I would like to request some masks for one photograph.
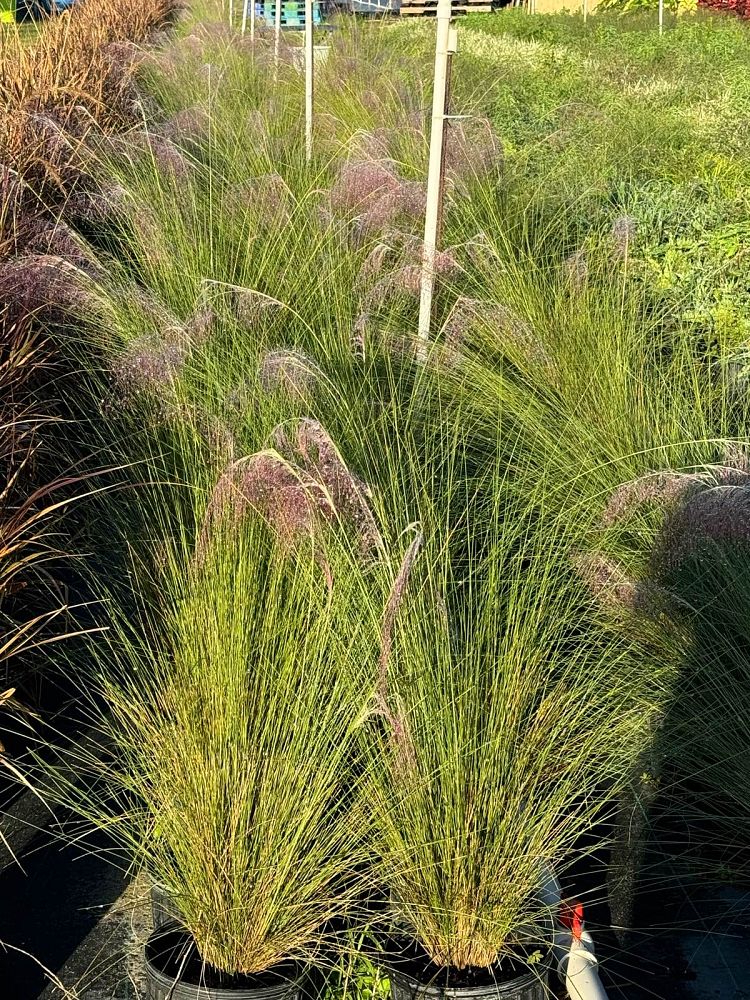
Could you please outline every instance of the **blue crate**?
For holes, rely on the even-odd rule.
[[[298,0],[281,0],[281,27],[289,29],[301,29],[305,27],[305,3]],[[256,4],[256,17],[261,21],[270,26],[275,25],[276,7],[275,0],[265,0]],[[319,26],[322,22],[320,3],[313,3],[313,24]]]

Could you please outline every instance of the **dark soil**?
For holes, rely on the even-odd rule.
[[[194,941],[186,931],[173,927],[164,930],[150,939],[146,947],[146,959],[155,968],[171,980],[212,989],[252,990],[273,988],[296,982],[300,977],[299,967],[293,962],[281,963],[262,973],[250,975],[225,973],[203,961]]]
[[[455,988],[475,988],[488,987],[498,983],[504,983],[528,974],[534,968],[527,960],[533,949],[518,954],[518,958],[508,957],[490,967],[468,967],[463,969],[436,965],[420,945],[416,941],[396,940],[392,939],[388,942],[386,952],[389,956],[387,963],[389,968],[406,977],[421,984]]]

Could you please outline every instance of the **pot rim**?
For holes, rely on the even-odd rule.
[[[171,990],[179,988],[195,991],[195,996],[209,1000],[231,999],[244,1000],[277,1000],[288,997],[299,990],[303,972],[299,964],[289,959],[289,964],[295,967],[294,977],[274,985],[242,986],[209,986],[195,983],[168,975],[154,963],[149,954],[149,947],[155,941],[171,933],[177,933],[188,939],[197,950],[197,946],[192,935],[184,926],[173,920],[152,931],[144,946],[144,960],[147,976],[157,985],[164,989]]]

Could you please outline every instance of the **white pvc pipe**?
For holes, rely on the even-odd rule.
[[[449,72],[449,52],[451,40],[451,0],[438,0],[436,19],[437,23],[433,98],[427,188],[427,198],[421,280],[418,338],[425,343],[429,340],[435,275],[435,259],[442,204],[443,186],[443,148],[446,100]]]
[[[564,925],[560,919],[561,897],[560,883],[551,869],[545,868],[542,872],[541,885],[539,897],[542,904],[554,914],[555,922],[555,929],[552,949],[558,972],[564,980],[568,997],[572,1000],[609,1000],[600,979],[593,940],[589,932],[584,929],[578,934],[574,934],[572,929]]]
[[[312,160],[313,144],[314,79],[314,50],[313,19],[314,15],[313,0],[305,0],[305,138],[306,160],[309,164]]]
[[[658,11],[659,34],[662,35],[663,34],[664,20],[664,0],[659,0]]]
[[[566,989],[570,1000],[607,1000],[607,995],[599,978],[598,963],[593,948],[593,941],[589,933],[584,931],[579,940],[573,940],[564,965],[565,981]]]
[[[241,26],[241,33],[243,37],[246,32],[247,18],[248,8],[248,4],[251,0],[243,0],[243,10]],[[254,0],[251,1],[254,3]]]

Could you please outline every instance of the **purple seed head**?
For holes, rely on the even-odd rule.
[[[265,353],[261,359],[258,372],[259,381],[265,392],[269,394],[280,391],[289,395],[307,396],[320,380],[322,373],[314,361],[301,352],[293,350],[273,350]]]
[[[399,181],[389,161],[366,160],[359,162],[350,162],[343,165],[330,193],[331,206],[335,211],[346,212],[362,212],[376,201],[398,188]]]
[[[237,319],[241,325],[250,329],[258,325],[264,317],[281,307],[279,302],[253,289],[235,288],[233,294],[234,311]]]
[[[563,262],[563,269],[566,276],[575,289],[579,289],[583,288],[587,282],[589,269],[587,255],[585,250],[581,248],[567,256]]]
[[[54,310],[82,317],[91,311],[95,302],[85,286],[85,275],[70,262],[56,255],[40,253],[26,255],[0,262],[0,301],[13,306],[23,314],[37,313],[41,311]]]
[[[236,461],[229,465],[220,478],[209,501],[198,546],[199,558],[206,553],[214,527],[221,522],[236,526],[250,509],[262,516],[274,530],[284,545],[291,547],[302,538],[313,533],[320,518],[330,521],[335,516],[330,501],[320,485],[308,479],[299,469],[275,452],[267,451]]]
[[[184,327],[184,335],[189,345],[193,347],[200,347],[206,344],[211,335],[215,320],[215,314],[211,305],[204,304],[195,309]]]
[[[363,554],[368,554],[382,547],[382,539],[369,504],[370,494],[369,488],[350,471],[341,454],[328,433],[319,422],[310,418],[304,418],[297,426],[295,444],[296,450],[302,457],[304,470],[316,481],[322,484],[333,502],[333,507],[342,521],[350,525],[358,536]]]
[[[420,296],[422,270],[420,265],[405,265],[387,274],[372,287],[365,298],[365,312],[384,306],[395,297],[402,296],[416,298]]]
[[[611,228],[611,236],[615,250],[618,256],[625,256],[636,237],[637,231],[637,220],[633,217],[626,214],[615,219]]]
[[[511,308],[500,303],[460,296],[456,301],[443,327],[444,343],[450,354],[460,355],[462,349],[466,343],[472,330],[479,329],[487,336],[495,338],[499,347],[522,358],[526,363],[546,369],[550,374],[554,374],[554,366],[541,341],[526,322]]]
[[[172,141],[155,133],[148,135],[148,146],[157,169],[163,176],[177,180],[186,180],[190,173],[190,166],[183,154]]]
[[[746,549],[750,541],[750,487],[747,483],[743,486],[722,485],[707,487],[686,495],[682,500],[669,514],[662,530],[655,561],[663,572],[677,569],[687,558],[701,558],[704,554],[710,556],[719,548]]]
[[[366,258],[359,272],[359,281],[368,285],[375,278],[382,273],[387,259],[392,252],[392,248],[385,243],[378,243],[370,252]]]
[[[464,181],[483,178],[497,172],[503,165],[504,156],[502,144],[488,119],[480,118],[462,121],[458,119],[449,123],[446,140],[446,166],[455,180]]]
[[[674,504],[705,481],[700,475],[683,473],[667,470],[646,475],[620,485],[611,494],[602,517],[602,527],[609,527],[630,516],[644,504],[656,502],[665,507]]]
[[[366,312],[361,312],[357,317],[352,329],[351,340],[351,344],[354,355],[359,358],[364,358],[366,349],[366,340],[367,332],[370,322],[370,315]]]
[[[118,184],[113,184],[99,190],[89,191],[77,191],[68,198],[65,204],[65,215],[72,219],[92,223],[103,223],[114,219],[123,214],[128,205],[129,196],[125,188]]]
[[[649,583],[634,580],[628,576],[620,564],[600,552],[590,552],[573,555],[572,560],[574,569],[593,597],[606,608],[615,611],[623,609],[656,617],[662,612],[668,603],[668,595]]]
[[[134,340],[124,351],[113,367],[113,377],[125,402],[129,402],[144,393],[151,393],[162,400],[171,395],[175,380],[180,373],[185,361],[185,351],[182,345],[149,334]]]
[[[190,143],[198,143],[205,139],[209,128],[209,116],[207,110],[201,106],[197,105],[181,110],[160,125],[157,132],[165,139],[174,144],[183,145]]]

